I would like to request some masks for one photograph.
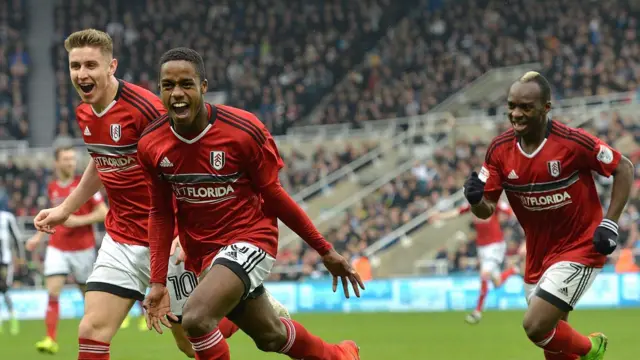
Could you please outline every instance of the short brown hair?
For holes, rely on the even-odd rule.
[[[61,144],[63,145],[56,146],[54,152],[55,160],[58,160],[61,152],[70,150],[74,150],[74,148],[72,145],[68,144]]]
[[[68,36],[64,43],[65,48],[68,52],[75,48],[86,47],[95,47],[100,48],[103,54],[111,56],[113,55],[113,43],[112,39],[108,33],[94,29],[84,29],[86,30],[77,31]]]

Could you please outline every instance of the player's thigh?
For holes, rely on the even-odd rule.
[[[146,247],[122,244],[114,242],[107,234],[103,241],[91,273],[87,281],[87,291],[85,295],[85,313],[79,328],[80,336],[100,341],[109,342],[128,313],[134,301],[143,301],[149,282],[149,251]]]
[[[189,297],[184,307],[182,314],[182,325],[189,336],[193,337],[205,335],[217,326],[218,322],[230,312],[239,302],[242,298],[245,290],[244,284],[240,278],[229,268],[219,264],[214,264],[204,276],[201,276],[199,284]]]
[[[187,322],[187,316],[191,319],[195,312],[194,308],[202,307],[201,303],[213,298],[217,299],[210,306],[208,316],[218,321],[225,316],[239,304],[241,299],[245,299],[259,287],[268,276],[275,260],[274,258],[255,245],[243,242],[239,242],[223,247],[212,260],[210,266],[201,276],[200,283],[190,296],[184,311],[183,326],[190,332]]]
[[[85,294],[85,312],[79,327],[79,335],[80,337],[109,343],[120,327],[121,324],[129,312],[136,299],[121,297],[108,292],[96,291],[90,291]]]
[[[44,268],[43,274],[45,277],[62,276],[66,277],[70,272],[70,268],[69,264],[68,259],[64,251],[51,246],[47,246],[45,253]]]
[[[285,326],[280,319],[267,295],[263,286],[260,286],[245,299],[239,303],[237,307],[232,312],[228,314],[228,318],[234,322],[240,329],[253,339],[257,346],[264,351],[277,351],[281,349],[286,339],[287,334]]]
[[[110,293],[119,297],[143,301],[146,291],[149,284],[149,249],[145,247],[118,243],[112,240],[107,233],[103,241],[94,264],[93,269],[87,280],[87,292],[96,291]]]
[[[86,283],[91,272],[94,264],[96,260],[96,254],[95,249],[91,248],[85,250],[70,252],[66,254],[72,275],[75,277],[76,283],[81,285]]]
[[[66,275],[51,275],[45,277],[45,286],[49,295],[57,297],[59,296],[65,284],[66,280]]]
[[[504,261],[505,257],[506,246],[505,242],[497,242],[499,243],[494,243],[484,246],[478,247],[478,255],[480,262],[480,269],[481,273],[489,275],[494,276],[500,272],[501,265]]]
[[[530,295],[529,307],[525,316],[525,328],[545,328],[553,329],[559,320],[567,318],[567,314],[572,311],[579,300],[591,285],[600,270],[577,263],[571,262],[558,262],[547,269]]]

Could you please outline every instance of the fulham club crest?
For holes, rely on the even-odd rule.
[[[110,137],[111,137],[113,141],[117,143],[121,138],[121,125],[119,124],[112,124],[110,127]]]
[[[561,171],[561,167],[560,162],[561,161],[555,160],[551,161],[547,161],[547,165],[549,173],[552,177],[556,177],[560,176]]]
[[[211,151],[210,154],[210,163],[212,167],[216,170],[220,170],[224,167],[225,163],[225,152],[223,151]]]

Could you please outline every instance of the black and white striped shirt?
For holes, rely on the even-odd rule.
[[[7,211],[0,211],[0,264],[7,265],[12,263],[12,248],[15,248],[18,252],[18,257],[25,258],[25,254],[22,236],[17,224],[16,217],[11,213]]]

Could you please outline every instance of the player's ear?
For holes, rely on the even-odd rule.
[[[109,66],[109,76],[113,76],[116,72],[118,64],[118,63],[117,59],[113,58],[114,59],[111,59]]]
[[[547,102],[546,102],[544,106],[545,114],[549,112],[550,112],[551,108],[551,102],[549,101]]]
[[[201,82],[201,93],[203,94],[207,92],[208,88],[208,83],[207,79],[203,79]]]

